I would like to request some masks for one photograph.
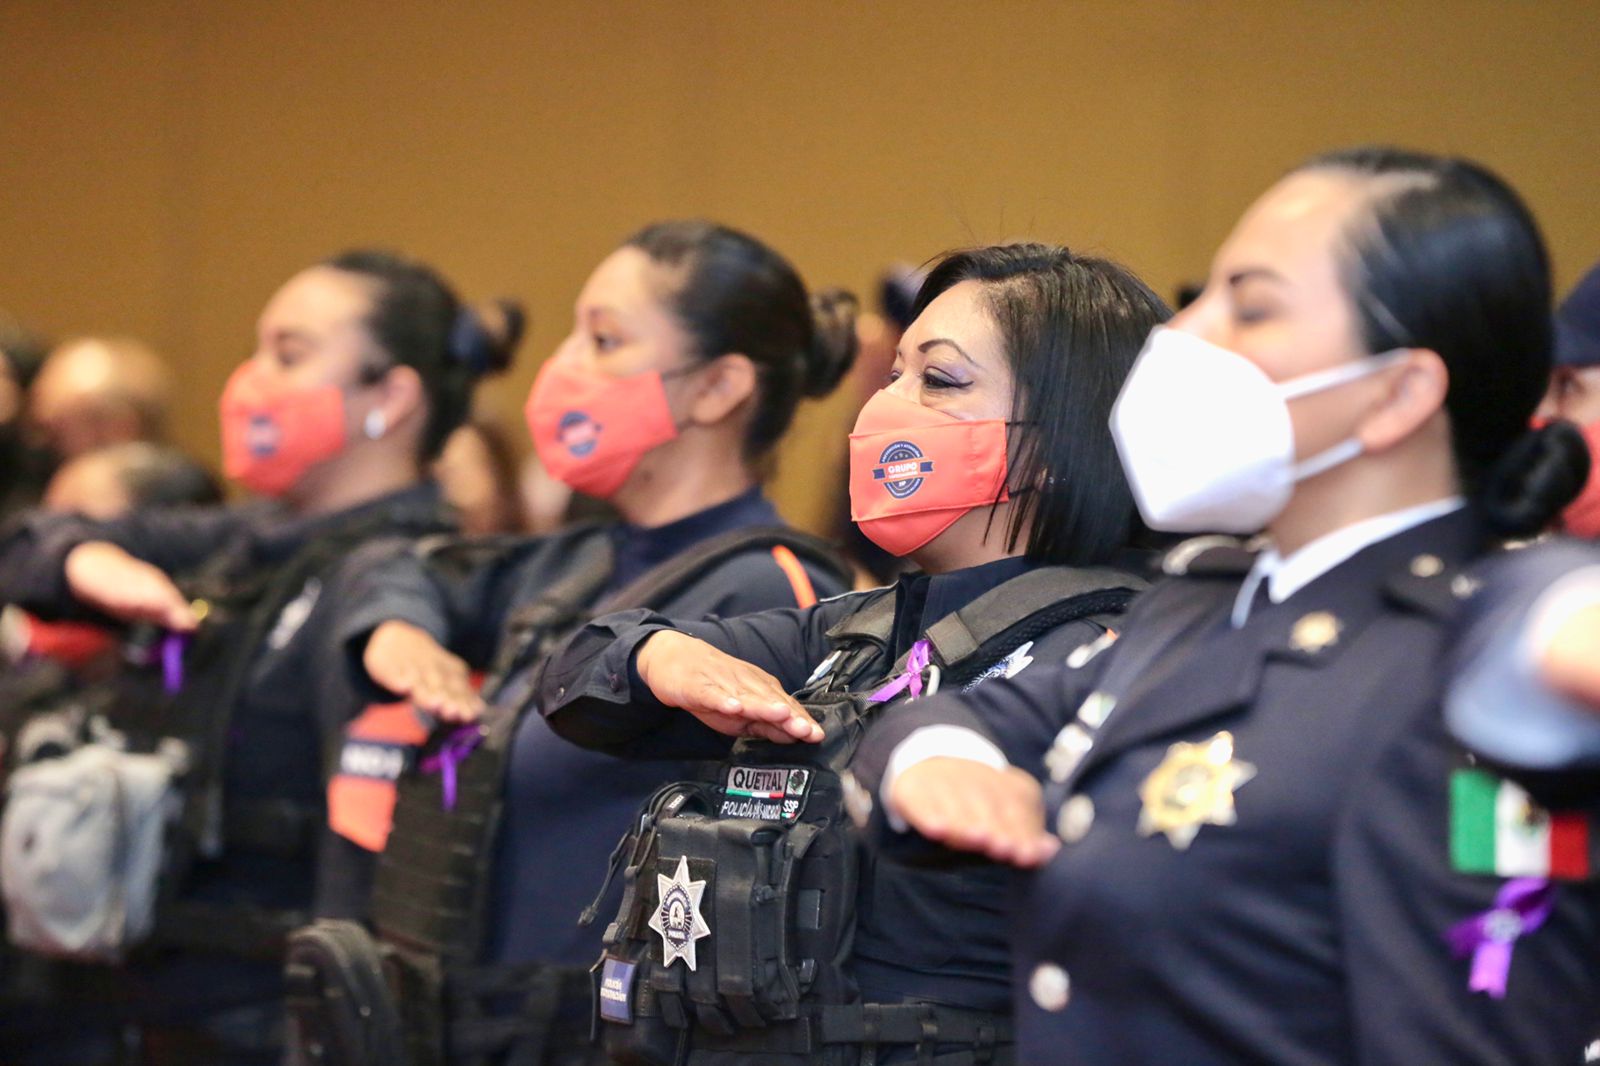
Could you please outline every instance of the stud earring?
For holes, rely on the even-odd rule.
[[[375,441],[381,439],[387,431],[387,419],[382,410],[374,409],[366,415],[363,426],[365,436],[370,440]]]

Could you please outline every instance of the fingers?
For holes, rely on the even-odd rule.
[[[373,682],[401,697],[408,699],[419,709],[447,722],[464,723],[480,718],[484,708],[465,662],[442,647],[425,630],[403,623],[391,621],[379,626],[373,633],[363,657],[363,664]]]
[[[1023,867],[1034,867],[1049,861],[1061,845],[1058,839],[1045,831],[1041,792],[1036,781],[1014,768],[999,770],[971,761],[956,759],[931,759],[907,769],[895,782],[891,799],[895,810],[917,832],[950,848],[982,854],[995,861]]]
[[[670,631],[661,631],[642,643],[634,664],[641,677],[663,703],[693,713],[712,728],[729,735],[761,736],[783,743],[798,741],[814,743],[823,739],[823,730],[800,704],[790,696],[776,678],[760,668],[729,655],[701,641]]]

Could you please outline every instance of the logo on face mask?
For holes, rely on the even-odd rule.
[[[875,481],[883,482],[885,489],[896,499],[906,499],[918,491],[924,483],[925,475],[931,475],[934,467],[933,461],[924,459],[924,453],[913,443],[904,440],[894,442],[884,449],[880,456],[879,465],[871,472]]]
[[[573,456],[577,458],[586,457],[594,451],[598,444],[602,426],[582,411],[569,411],[560,418],[558,433],[559,443]]]
[[[276,453],[281,442],[281,430],[276,420],[267,415],[257,414],[249,419],[246,438],[248,449],[252,455],[259,457],[267,457]]]

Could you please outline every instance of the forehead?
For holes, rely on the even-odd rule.
[[[294,276],[275,293],[261,316],[264,323],[274,323],[289,319],[302,323],[337,323],[364,316],[369,309],[374,288],[373,283],[357,275],[333,268],[317,266],[307,269]]]
[[[604,308],[625,313],[659,305],[658,287],[662,284],[667,273],[644,252],[634,247],[625,247],[612,252],[591,273],[578,297],[579,310]]]
[[[1222,275],[1258,268],[1271,269],[1294,281],[1338,284],[1338,249],[1364,200],[1362,183],[1355,176],[1329,171],[1309,171],[1288,176],[1269,189],[1246,212],[1219,251],[1214,268]]]
[[[971,355],[978,357],[980,353],[973,350],[973,346],[984,348],[986,353],[997,356],[999,352],[998,333],[986,301],[983,287],[979,282],[968,280],[954,285],[932,300],[907,330],[900,348],[905,352],[930,339],[945,338],[957,341]]]

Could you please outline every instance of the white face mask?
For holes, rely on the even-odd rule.
[[[1157,326],[1134,365],[1111,413],[1111,428],[1127,478],[1145,522],[1153,529],[1174,532],[1252,533],[1261,529],[1287,505],[1295,484],[1355,458],[1363,449],[1353,437],[1297,464],[1288,401],[1360,379],[1388,367],[1408,353],[1396,350],[1276,383],[1247,358],[1188,333]]]

